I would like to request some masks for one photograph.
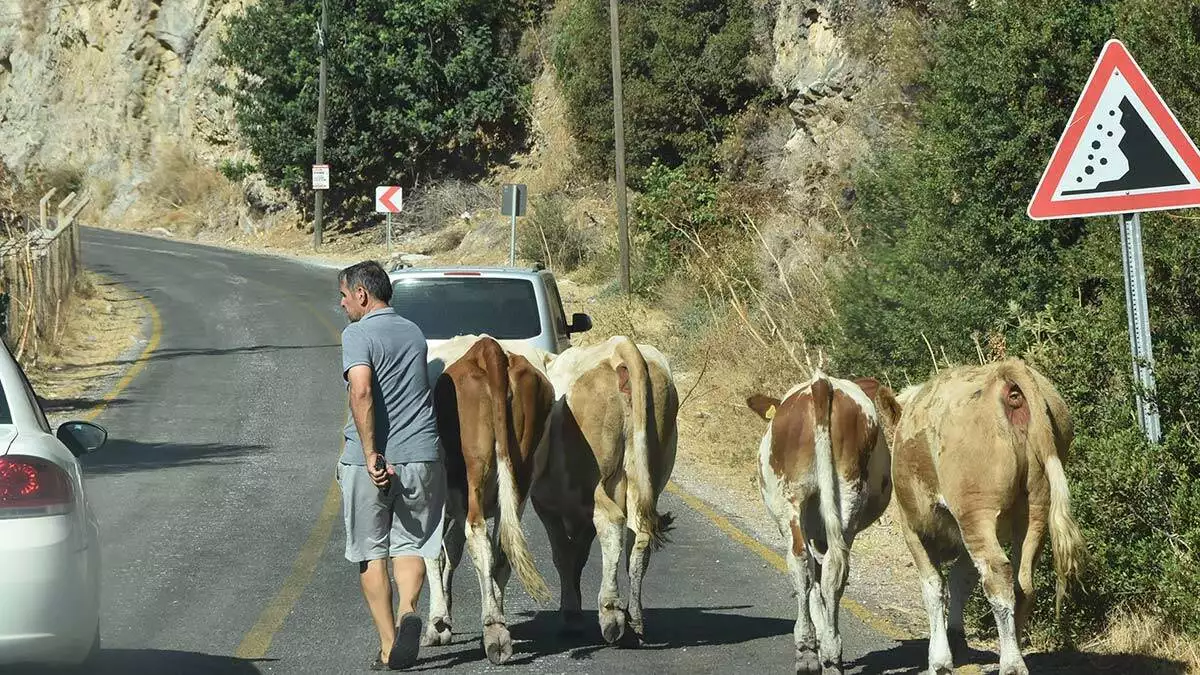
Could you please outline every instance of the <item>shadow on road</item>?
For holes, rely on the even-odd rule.
[[[747,609],[751,606],[732,606],[704,608],[646,608],[647,643],[640,650],[665,650],[690,647],[734,645],[793,632],[793,622],[785,619],[741,615],[730,611]],[[540,657],[568,652],[573,660],[587,660],[597,651],[614,648],[601,640],[595,610],[584,612],[584,634],[577,636],[565,636],[560,633],[561,623],[558,611],[524,612],[511,617],[510,632],[514,641],[514,657],[506,666],[511,667],[527,666]],[[486,662],[477,632],[455,636],[455,643],[449,648],[440,652],[429,650],[416,670],[439,670],[467,664]]]
[[[205,465],[228,464],[243,461],[250,456],[266,450],[266,445],[231,445],[215,443],[186,444],[182,443],[147,443],[126,439],[111,439],[100,451],[82,458],[84,476],[115,475],[147,470]]]
[[[151,361],[164,361],[190,357],[228,356],[246,354],[265,354],[299,350],[310,350],[333,349],[339,348],[340,344],[321,344],[319,345],[258,345],[224,348],[172,348],[155,350],[146,360]],[[111,366],[123,366],[135,363],[139,359],[123,359],[93,364],[66,364],[62,365],[62,370]]]
[[[141,649],[102,649],[94,662],[81,667],[49,670],[44,667],[20,666],[8,668],[0,667],[0,675],[28,675],[50,673],[86,673],[90,675],[127,675],[133,673],[170,673],[174,675],[257,675],[261,672],[254,661],[222,656],[180,651]],[[275,659],[265,659],[261,661],[272,661]]]
[[[1187,672],[1187,665],[1182,662],[1155,657],[1130,654],[1105,654],[1089,652],[1027,653],[1024,659],[1031,672],[1054,675],[1059,674],[1094,673],[1154,675],[1182,675]],[[893,675],[901,673],[921,672],[927,662],[928,641],[923,639],[901,641],[896,646],[871,652],[856,660],[846,663],[846,671],[861,675]],[[992,669],[999,663],[999,656],[995,652],[972,649],[968,663]]]
[[[132,400],[125,398],[117,398],[106,401],[100,398],[77,398],[45,399],[39,396],[38,401],[46,415],[54,415],[70,413],[85,412],[104,402],[108,408],[128,404]]]

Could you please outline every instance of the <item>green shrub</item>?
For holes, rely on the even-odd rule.
[[[884,153],[881,162],[858,178],[859,201],[852,214],[862,229],[862,264],[836,283],[838,319],[829,334],[839,371],[922,378],[931,368],[926,341],[958,363],[977,359],[973,336],[986,335],[1013,355],[1024,355],[1048,375],[1069,402],[1076,422],[1076,443],[1067,467],[1073,505],[1093,558],[1060,623],[1053,622],[1053,584],[1048,552],[1036,575],[1042,600],[1032,627],[1046,638],[1071,642],[1099,630],[1116,608],[1153,609],[1177,628],[1200,634],[1200,571],[1194,554],[1200,545],[1200,430],[1194,426],[1200,399],[1200,234],[1170,214],[1147,214],[1143,220],[1151,320],[1164,442],[1153,448],[1144,441],[1136,423],[1116,218],[1034,222],[1024,210],[1104,41],[1114,36],[1124,40],[1186,129],[1200,129],[1200,92],[1193,65],[1199,58],[1200,1],[1108,2],[1033,0],[1016,13],[1010,2],[979,0],[974,10],[961,7],[937,27],[913,137]],[[987,616],[986,604],[976,603],[971,615]]]
[[[714,150],[725,135],[732,116],[765,90],[756,80],[749,63],[754,47],[752,8],[747,0],[668,0],[660,2],[621,2],[620,21],[627,164],[634,185],[655,159],[671,167],[687,163],[710,168],[715,161]],[[573,2],[555,41],[554,59],[571,126],[585,169],[598,178],[611,176],[614,150],[613,110],[608,3],[603,0],[580,0]]]
[[[228,181],[235,183],[240,183],[248,176],[258,171],[257,167],[251,162],[239,160],[222,159],[218,165],[218,170]]]

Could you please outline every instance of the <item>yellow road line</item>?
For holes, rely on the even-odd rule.
[[[679,498],[689,507],[704,516],[729,537],[752,551],[780,572],[787,573],[787,564],[782,556],[735,526],[731,522],[708,505],[671,481],[667,486],[667,491]],[[910,639],[914,637],[898,626],[884,618],[878,616],[862,604],[843,595],[841,605],[848,611],[866,625],[883,635],[894,640]]]
[[[317,520],[295,563],[291,572],[276,595],[263,610],[257,622],[246,635],[234,654],[237,659],[261,659],[265,657],[273,639],[312,578],[331,532],[336,518],[340,510],[340,491],[336,482],[331,483]]]
[[[134,380],[146,366],[152,353],[157,350],[162,334],[162,323],[158,310],[148,298],[143,298],[145,309],[151,320],[152,324],[151,333],[146,346],[137,357],[121,379],[103,396],[98,404],[82,416],[82,420],[91,422],[101,415],[107,408]]]
[[[273,640],[312,579],[326,544],[330,538],[336,518],[340,511],[340,490],[336,480],[331,483],[318,517],[293,566],[292,571],[274,597],[264,608],[255,624],[245,636],[235,653],[236,658],[253,660],[265,658]],[[307,304],[300,304],[339,340],[340,332],[328,318]]]

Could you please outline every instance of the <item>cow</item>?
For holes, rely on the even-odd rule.
[[[650,345],[637,345],[627,337],[618,336],[589,347],[571,347],[553,360],[548,371],[557,396],[543,444],[549,447],[538,459],[546,463],[538,469],[531,500],[547,532],[560,582],[560,608],[566,632],[578,632],[582,622],[580,581],[594,539],[599,535],[602,555],[602,576],[598,598],[598,618],[603,640],[614,645],[629,632],[631,641],[641,645],[645,634],[641,587],[652,550],[662,547],[673,522],[670,513],[658,513],[657,500],[670,478],[676,455],[679,399],[666,356]],[[618,597],[617,570],[623,547],[627,552],[629,585],[628,616]]]
[[[961,661],[967,647],[963,622],[964,605],[979,576],[998,628],[1001,675],[1028,674],[1018,643],[1034,602],[1033,570],[1048,528],[1058,583],[1056,610],[1060,605],[1068,578],[1076,576],[1085,553],[1084,541],[1070,513],[1069,492],[1063,468],[1073,436],[1072,416],[1050,380],[1018,358],[979,366],[948,369],[923,384],[903,390],[898,398],[902,408],[893,443],[893,478],[901,528],[921,578],[923,595],[930,622],[929,673],[940,675],[953,672],[955,658]],[[950,562],[949,633],[943,577],[939,566]],[[1015,594],[1012,567],[1001,545],[1009,541],[1018,564]]]
[[[422,642],[426,645],[449,645],[452,639],[451,598],[452,575],[461,559],[464,542],[469,549],[480,582],[484,651],[491,663],[502,664],[512,657],[512,643],[503,612],[503,594],[512,566],[531,598],[547,603],[551,596],[530,554],[520,521],[536,463],[535,458],[553,400],[553,390],[544,370],[551,356],[521,342],[498,341],[486,335],[456,337],[430,350],[428,365],[439,431],[445,451],[448,483],[447,523],[443,552],[438,558],[426,559],[430,592],[429,624]],[[496,517],[495,537],[489,541],[486,518]]]
[[[891,461],[885,428],[900,412],[892,390],[872,379],[846,380],[829,377],[818,370],[808,382],[793,387],[781,400],[758,394],[748,397],[747,405],[769,423],[759,447],[759,484],[762,497],[786,544],[787,567],[799,606],[794,633],[796,673],[842,672],[842,644],[838,624],[838,609],[848,574],[849,552],[855,536],[878,519],[889,505]]]

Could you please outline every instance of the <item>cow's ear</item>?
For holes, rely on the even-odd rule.
[[[885,385],[880,385],[875,394],[874,401],[886,427],[890,428],[896,425],[899,421],[902,412],[902,408],[893,391]]]
[[[755,394],[746,399],[747,406],[765,420],[770,421],[775,415],[780,404],[780,400],[760,394]]]

